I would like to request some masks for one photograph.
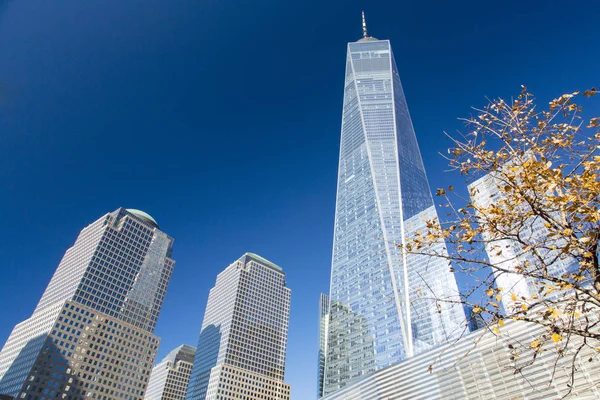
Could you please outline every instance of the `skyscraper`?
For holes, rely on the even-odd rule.
[[[576,273],[579,266],[576,260],[568,257],[562,258],[558,250],[546,250],[554,245],[558,248],[564,247],[564,238],[560,236],[550,237],[550,231],[545,225],[545,221],[537,216],[526,219],[527,223],[513,229],[518,230],[520,239],[536,249],[536,254],[524,250],[525,246],[513,239],[491,237],[491,232],[487,231],[482,234],[490,263],[504,270],[514,271],[518,268],[522,268],[526,271],[558,278],[567,272]],[[498,206],[505,197],[500,188],[502,186],[500,178],[496,173],[490,173],[480,178],[469,185],[470,196],[473,203],[480,211],[493,205]],[[494,268],[496,286],[516,295],[516,299],[528,298],[537,293],[540,286],[536,279],[526,276],[521,273],[508,273]],[[501,300],[506,313],[512,313],[514,303],[512,296],[504,295]],[[523,203],[516,205],[523,210],[531,210],[524,200]],[[556,295],[563,296],[564,292],[558,291],[549,297]],[[540,264],[539,257],[544,260],[544,265]],[[482,214],[478,213],[481,222]]]
[[[182,345],[171,351],[160,363],[153,368],[148,385],[145,397],[146,400],[181,400],[185,399],[190,377],[196,350],[194,347],[187,345]]]
[[[454,299],[458,296],[457,285],[447,263],[441,259],[406,254],[399,246],[437,215],[389,40],[379,40],[368,35],[363,13],[363,36],[359,41],[348,44],[342,122],[330,290],[330,317],[325,368],[324,393],[330,393],[357,379],[458,336],[465,319],[462,307],[443,302],[437,302],[431,298]],[[446,253],[446,247],[440,243],[435,250]]]
[[[290,386],[284,382],[285,362],[291,291],[286,286],[285,275],[280,267],[255,254],[246,253],[218,275],[215,286],[211,289],[198,342],[197,350],[187,395],[187,400],[228,400],[239,399],[241,394],[245,400],[290,400]]]
[[[161,231],[153,218],[142,211],[120,208],[107,214],[82,230],[73,246],[68,249],[31,317],[15,327],[0,354],[0,393],[26,399],[52,398],[71,399],[91,398],[102,399],[143,399],[144,394],[159,342],[153,334],[175,262],[170,258],[173,239]]]

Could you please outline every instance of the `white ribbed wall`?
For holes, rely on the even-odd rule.
[[[483,329],[467,335],[454,345],[445,345],[405,361],[381,370],[359,382],[322,398],[324,400],[375,400],[422,399],[433,400],[468,399],[537,400],[559,399],[566,393],[571,371],[570,367],[572,358],[568,357],[559,359],[553,381],[551,380],[556,354],[551,345],[547,345],[548,350],[540,354],[533,365],[524,369],[522,375],[515,373],[514,366],[509,357],[508,343],[530,343],[541,330],[529,324],[510,321],[502,329],[503,336],[499,337]],[[587,360],[597,351],[585,348],[581,353],[577,363],[578,367],[574,389],[570,398],[577,399],[600,399],[600,359],[596,358],[591,363]],[[428,367],[441,354],[440,360],[434,365],[433,373],[428,373]],[[531,359],[522,354],[519,360],[523,363]],[[578,341],[571,338],[571,345],[576,346]],[[511,340],[505,339],[510,334]],[[480,342],[475,346],[475,340]]]

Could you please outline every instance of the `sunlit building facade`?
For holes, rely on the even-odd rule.
[[[317,398],[322,397],[323,393],[326,354],[327,338],[330,304],[328,295],[321,293],[319,304],[319,341],[318,364]]]
[[[539,284],[535,279],[518,272],[512,273],[499,270],[515,271],[519,267],[525,271],[538,272],[540,276],[546,273],[551,277],[559,278],[565,273],[578,271],[578,265],[575,259],[561,256],[554,250],[546,250],[556,245],[557,249],[564,246],[564,237],[551,237],[543,219],[539,217],[531,217],[521,226],[516,226],[512,229],[518,230],[520,239],[536,250],[538,255],[544,260],[544,265],[540,264],[540,259],[530,251],[524,251],[525,246],[516,240],[492,238],[490,232],[483,232],[486,252],[491,264],[496,265],[501,269],[494,269],[496,287],[502,288],[505,292],[514,294],[518,300],[529,298],[538,292]],[[480,178],[469,185],[470,198],[479,211],[489,206],[501,204],[501,200],[505,198],[500,188],[501,182],[495,174],[491,173]],[[514,312],[514,301],[512,295],[506,295],[502,297],[502,303],[506,313]],[[529,208],[524,202],[517,207]],[[558,290],[555,295],[565,295]],[[479,219],[484,217],[478,213]]]
[[[286,286],[285,274],[280,267],[255,254],[246,253],[218,275],[215,286],[211,289],[199,337],[196,355],[186,399],[191,400],[237,400],[241,398],[248,400],[290,400],[290,386],[284,382],[285,365],[291,291]]]
[[[21,399],[122,399],[139,400],[143,399],[160,340],[153,334],[174,265],[171,255],[173,239],[161,231],[153,218],[142,211],[121,208],[105,215],[81,231],[74,245],[68,249],[31,317],[16,326],[0,353],[0,392]]]
[[[182,345],[171,351],[160,363],[153,368],[144,400],[181,400],[185,399],[190,377],[196,350],[194,347],[187,345]]]
[[[466,320],[461,306],[442,302],[436,304],[432,297],[455,300],[458,295],[457,284],[445,260],[405,254],[399,246],[437,215],[398,72],[389,41],[368,36],[363,20],[363,38],[348,45],[343,107],[330,291],[330,306],[323,390],[325,394],[335,391],[362,377],[457,337]],[[445,245],[439,244],[435,250],[446,253]],[[439,313],[438,306],[444,309]]]
[[[568,345],[570,355],[563,357],[551,349],[539,353],[533,358],[534,350],[527,345],[544,333],[544,327],[540,325],[508,320],[498,336],[490,329],[480,329],[459,339],[378,371],[322,398],[322,400],[397,400],[417,399],[425,400],[462,400],[466,399],[489,400],[513,400],[517,399],[538,400],[569,398],[591,400],[600,399],[600,363],[587,361],[592,357],[596,357],[597,350],[591,346],[584,346],[576,359],[572,357],[584,339],[573,335]],[[513,357],[514,351],[509,347],[520,343],[525,345],[516,361]],[[593,321],[598,321],[598,313],[587,315]]]

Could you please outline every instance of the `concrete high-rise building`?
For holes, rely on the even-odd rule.
[[[171,351],[160,363],[153,368],[145,397],[146,400],[181,400],[185,399],[195,355],[196,351],[194,347],[187,345],[182,345]]]
[[[317,398],[323,397],[323,388],[325,368],[326,353],[328,325],[329,323],[329,316],[330,304],[328,295],[321,293],[319,304],[319,342],[318,365],[318,369]]]
[[[21,399],[124,399],[139,400],[143,398],[160,340],[153,334],[174,265],[171,255],[173,239],[161,231],[153,218],[142,211],[121,208],[107,214],[82,230],[73,246],[67,250],[31,317],[15,326],[0,354],[0,392]]]
[[[399,247],[417,232],[425,228],[427,220],[437,219],[437,214],[389,40],[379,40],[368,35],[363,14],[363,36],[358,42],[348,43],[343,106],[330,290],[330,317],[325,365],[324,393],[331,393],[360,378],[459,336],[466,320],[461,305],[432,299],[456,300],[459,295],[454,277],[443,259],[408,254]],[[446,252],[445,244],[438,244],[434,250],[442,254]]]
[[[530,251],[524,251],[525,246],[516,240],[491,237],[491,232],[482,232],[486,250],[490,263],[510,272],[521,267],[530,272],[538,272],[540,276],[546,273],[550,276],[559,277],[568,272],[575,272],[579,269],[576,260],[569,258],[561,258],[556,250],[546,250],[554,245],[558,248],[564,247],[564,237],[551,237],[543,219],[538,217],[532,217],[520,226],[516,226],[512,229],[518,230],[520,239],[536,250],[538,256],[545,260],[544,266],[540,264],[540,259]],[[501,205],[505,195],[500,189],[501,183],[496,173],[490,173],[469,184],[470,198],[479,211],[493,205]],[[535,278],[527,277],[521,273],[509,273],[494,269],[496,286],[506,291],[516,295],[519,300],[523,297],[528,298],[537,293],[540,286]],[[512,313],[514,302],[511,295],[504,295],[501,300],[506,313]],[[528,205],[524,203],[516,206],[528,209]],[[558,290],[555,295],[565,295]],[[484,217],[478,213],[480,220]]]
[[[230,400],[242,398],[248,400],[290,400],[290,385],[284,383],[285,362],[291,291],[286,286],[285,275],[280,267],[255,254],[246,253],[218,275],[215,285],[210,292],[198,342],[197,350],[187,395],[187,400]]]

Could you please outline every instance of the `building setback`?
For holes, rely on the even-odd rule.
[[[153,368],[145,398],[147,400],[184,400],[189,382],[194,359],[196,351],[194,347],[187,345],[182,345],[171,351],[160,363]]]
[[[0,392],[21,399],[39,400],[52,398],[69,399],[143,399],[159,342],[153,334],[174,265],[171,255],[173,239],[161,231],[152,216],[138,210],[120,208],[107,214],[82,230],[73,246],[68,249],[32,315],[14,328],[0,354]]]
[[[246,253],[218,275],[215,286],[211,289],[198,342],[197,350],[187,395],[187,400],[230,400],[242,398],[246,400],[290,400],[290,385],[284,383],[284,378],[291,291],[286,286],[285,275],[280,267],[255,254]]]
[[[427,220],[438,219],[391,46],[389,40],[379,40],[368,35],[363,15],[363,39],[348,44],[347,53],[333,243],[330,291],[330,304],[325,363],[319,366],[319,377],[324,372],[323,390],[325,394],[334,392],[365,376],[458,337],[465,325],[464,312],[460,304],[437,302],[432,299],[457,300],[459,295],[456,282],[445,260],[404,253],[399,246],[417,232],[425,228]],[[445,245],[439,243],[434,250],[442,254],[446,253]]]

